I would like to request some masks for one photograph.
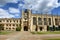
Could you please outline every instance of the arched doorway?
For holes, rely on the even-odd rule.
[[[49,31],[49,26],[47,26],[47,31]]]
[[[40,29],[41,32],[43,29],[43,27],[39,27]]]
[[[28,31],[28,27],[26,26],[24,26],[24,31]]]

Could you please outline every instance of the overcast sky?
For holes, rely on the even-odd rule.
[[[60,16],[60,0],[0,0],[0,18],[20,18],[21,16],[21,10],[28,9],[32,10],[33,13],[42,13],[40,12],[45,13],[52,14],[50,13],[57,14],[57,12]]]

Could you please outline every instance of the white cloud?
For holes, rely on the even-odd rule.
[[[6,0],[7,3],[11,2],[12,3],[17,3],[19,1],[17,0]]]
[[[19,6],[23,6],[22,2],[21,4],[20,2]]]
[[[7,3],[17,3],[19,1],[17,0],[0,0],[0,6],[2,6],[6,4]]]
[[[0,9],[0,18],[11,18],[15,16],[10,14],[9,15],[8,11],[1,8]]]
[[[13,14],[15,17],[18,16],[20,16],[20,12],[21,13],[19,9],[17,8],[10,7],[9,10],[8,8],[9,13]]]
[[[10,13],[15,13],[13,14],[17,13],[20,13],[19,9],[10,7],[9,10]]]
[[[58,0],[31,0],[33,1],[29,0],[24,0],[24,3],[25,1],[24,7],[28,9],[37,10],[41,12],[50,12],[51,10],[60,6],[60,3],[58,3]]]

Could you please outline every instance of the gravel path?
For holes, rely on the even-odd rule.
[[[48,34],[44,35],[32,34],[29,32],[18,32],[8,35],[0,35],[0,40],[41,40],[47,38],[58,38],[59,37],[60,39],[60,34]]]
[[[29,32],[20,32],[15,35],[11,37],[10,37],[7,39],[5,40],[41,40],[40,37],[35,36],[37,35],[33,35]]]

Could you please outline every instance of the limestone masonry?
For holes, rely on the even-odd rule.
[[[20,26],[21,27],[21,31],[44,31],[53,30],[53,26],[55,26],[56,29],[60,28],[60,16],[54,15],[53,16],[48,14],[33,14],[32,15],[31,10],[27,10],[27,9],[24,11],[22,11],[22,17],[20,18],[0,18],[0,25],[3,25],[4,26],[4,30],[9,30],[16,31],[16,27]],[[49,25],[49,29],[48,27]]]

